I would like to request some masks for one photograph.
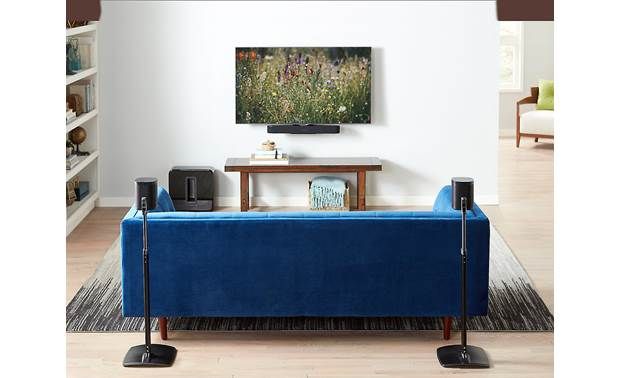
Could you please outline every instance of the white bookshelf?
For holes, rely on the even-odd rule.
[[[91,67],[89,68],[80,70],[76,74],[72,75],[66,75],[66,85],[69,85],[83,79],[88,78],[97,74],[97,67]]]
[[[87,139],[80,147],[80,151],[89,151],[90,155],[79,157],[80,162],[70,170],[66,170],[66,182],[78,176],[81,181],[89,181],[89,194],[80,201],[76,201],[66,208],[66,235],[69,235],[90,212],[96,205],[99,199],[100,187],[100,137],[98,75],[97,65],[98,39],[96,22],[84,26],[66,29],[66,38],[93,37],[94,43],[90,57],[91,67],[86,67],[73,75],[66,75],[66,84],[65,93],[70,85],[84,79],[89,79],[93,81],[95,106],[90,112],[82,114],[66,125],[67,134],[79,126],[83,127],[87,133]]]

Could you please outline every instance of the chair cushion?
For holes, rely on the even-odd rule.
[[[539,94],[536,109],[539,110],[554,110],[554,80],[539,80]]]
[[[532,134],[554,135],[554,111],[550,110],[534,110],[521,114],[520,119],[520,133]]]

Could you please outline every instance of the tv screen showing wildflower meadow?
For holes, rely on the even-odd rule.
[[[245,48],[236,48],[236,124],[289,124],[293,123],[306,124],[334,124],[351,123],[356,124],[371,123],[371,47],[329,47]]]

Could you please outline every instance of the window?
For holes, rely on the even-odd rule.
[[[500,84],[499,89],[503,92],[518,92],[522,91],[522,60],[523,56],[522,49],[522,22],[516,21],[505,21],[500,23]]]

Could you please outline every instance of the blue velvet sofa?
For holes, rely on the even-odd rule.
[[[460,212],[451,209],[451,187],[445,187],[439,192],[432,211],[300,212],[218,212],[200,213],[175,211],[168,193],[160,187],[157,210],[149,213],[149,248],[151,283],[151,314],[160,318],[162,337],[166,338],[165,317],[201,317],[322,316],[365,317],[402,316],[443,316],[447,320],[460,313]],[[133,207],[121,222],[122,306],[124,316],[143,316],[142,267],[142,215]],[[468,315],[484,315],[488,311],[489,220],[478,206],[468,212]]]

